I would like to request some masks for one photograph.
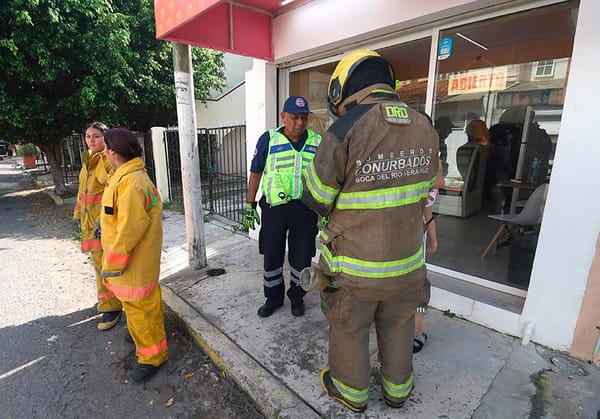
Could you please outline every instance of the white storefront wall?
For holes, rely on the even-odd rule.
[[[197,128],[206,128],[223,127],[244,124],[245,120],[244,115],[239,111],[245,108],[245,97],[244,86],[242,85],[226,93],[228,94],[218,100],[210,100],[205,103],[196,100]]]
[[[534,325],[532,340],[554,348],[568,350],[571,344],[600,230],[600,212],[597,208],[600,203],[600,178],[595,171],[600,149],[600,142],[591,127],[597,118],[595,105],[600,95],[600,88],[594,77],[600,65],[598,53],[598,38],[595,23],[600,21],[600,3],[595,0],[581,0],[573,53],[556,156],[530,284],[523,311],[520,317],[483,307],[479,317],[481,323],[518,336],[529,321]],[[361,46],[374,47],[389,41],[395,31],[394,42],[406,35],[403,28],[426,30],[436,45],[438,29],[555,3],[558,1],[444,1],[442,11],[440,2],[432,1],[417,2],[390,0],[314,0],[274,19],[275,62],[282,66],[314,62],[324,58],[339,57],[344,52]],[[246,74],[246,109],[248,142],[255,142],[262,132],[277,124],[276,103],[284,99],[287,92],[281,88],[277,99],[277,75],[274,67],[256,59],[254,68]],[[432,85],[428,90],[427,111],[431,111]],[[431,62],[429,80],[434,80],[435,64]],[[254,148],[249,143],[248,163]],[[507,327],[494,327],[503,322],[511,322]],[[285,80],[279,80],[280,88],[287,85]],[[433,26],[442,19],[442,26]],[[452,298],[447,298],[448,304],[452,304]]]
[[[528,295],[522,315],[523,321],[535,321],[534,340],[554,348],[569,349],[572,340],[600,230],[600,178],[597,170],[600,153],[600,143],[593,129],[598,118],[597,103],[600,96],[600,88],[597,82],[597,71],[600,66],[597,23],[600,18],[600,2],[593,0],[581,0],[561,125],[553,171]]]
[[[247,167],[250,168],[253,155],[257,141],[260,136],[265,130],[270,129],[277,123],[277,104],[276,69],[274,65],[258,59],[253,60],[253,68],[246,73],[246,123]],[[250,237],[258,240],[258,229],[254,230],[250,230]],[[257,195],[257,199],[260,195],[260,191]]]

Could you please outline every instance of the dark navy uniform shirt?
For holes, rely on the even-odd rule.
[[[268,147],[270,139],[269,131],[265,131],[259,139],[256,146],[251,164],[250,172],[257,173],[262,173],[265,167],[268,154]],[[294,142],[288,139],[288,140],[297,152],[302,150],[308,137],[308,131],[305,131],[298,142]],[[278,132],[284,135],[284,126],[277,129]]]

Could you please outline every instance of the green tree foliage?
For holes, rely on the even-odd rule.
[[[58,194],[65,192],[64,183],[57,167],[62,139],[75,131],[80,132],[91,120],[100,120],[111,126],[126,126],[134,130],[146,131],[150,126],[174,125],[177,121],[171,43],[155,40],[154,12],[151,0],[1,0],[0,6],[0,134],[11,142],[34,143],[47,153]],[[197,99],[205,100],[210,89],[223,89],[222,53],[194,48],[194,79]]]

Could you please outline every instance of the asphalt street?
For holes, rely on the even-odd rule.
[[[154,378],[145,384],[136,384],[128,378],[135,363],[134,346],[125,341],[126,330],[124,319],[111,331],[101,332],[96,329],[95,290],[93,269],[87,257],[80,252],[70,222],[74,199],[67,199],[65,205],[57,207],[44,191],[36,190],[30,176],[15,168],[10,159],[0,160],[0,419],[19,418],[239,418],[258,418],[262,417],[243,392],[205,356],[174,319],[167,319],[170,359]]]

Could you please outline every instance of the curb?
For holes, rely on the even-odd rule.
[[[38,189],[44,189],[50,198],[54,201],[55,205],[59,206],[64,204],[64,200],[53,191],[47,188],[50,188],[43,183],[43,182],[36,178],[33,178],[33,180]]]
[[[251,399],[261,412],[269,419],[300,419],[321,418],[318,413],[279,380],[208,321],[184,300],[177,295],[167,286],[162,286],[161,290],[166,309],[183,323],[192,337],[219,368],[226,372]]]

